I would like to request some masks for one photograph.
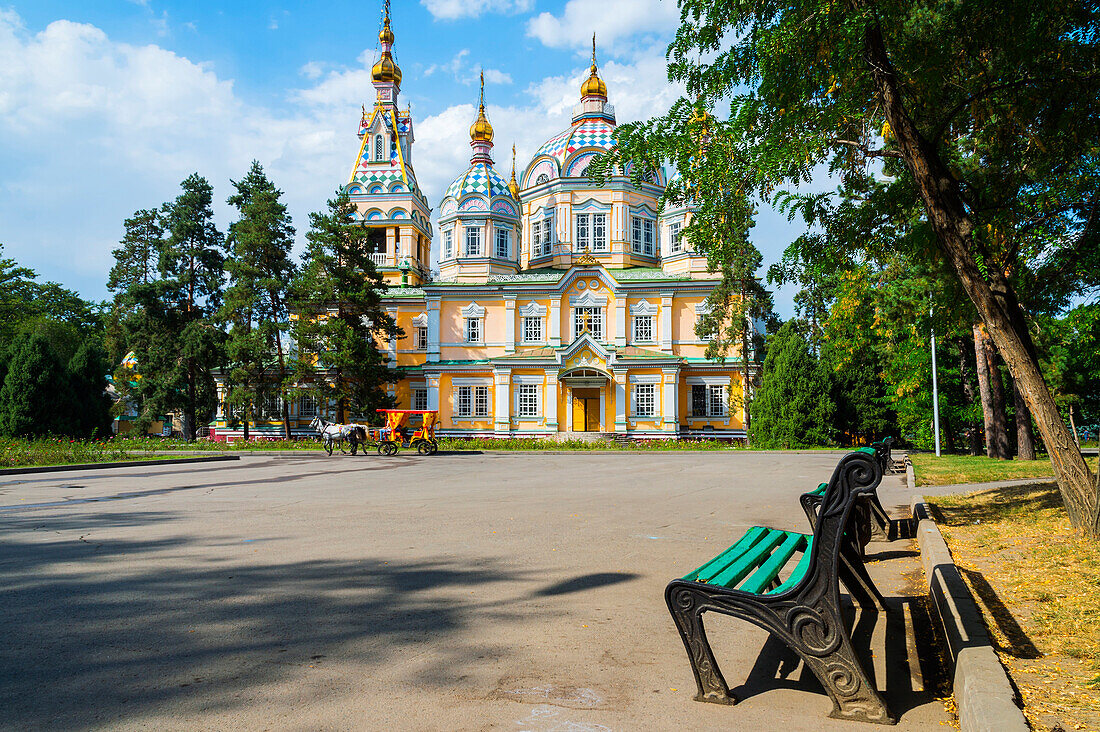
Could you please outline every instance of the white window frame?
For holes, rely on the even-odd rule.
[[[536,258],[550,255],[552,247],[553,222],[553,218],[549,216],[546,216],[532,221],[532,250],[531,257]]]
[[[634,315],[632,319],[632,342],[639,343],[652,343],[656,341],[656,317],[653,315]]]
[[[465,226],[465,241],[464,256],[469,257],[478,257],[483,256],[482,237],[482,230],[480,226]]]
[[[573,313],[574,341],[587,331],[596,342],[604,341],[604,315],[602,306],[574,306]],[[581,316],[588,316],[587,323],[587,330],[582,325]]]
[[[633,383],[631,393],[631,403],[632,417],[639,419],[651,419],[657,416],[657,383]]]
[[[384,139],[382,134],[376,134],[374,138],[374,161],[382,161],[385,159],[384,154]]]
[[[515,388],[515,394],[516,414],[517,418],[526,420],[541,418],[541,394],[542,388],[541,384],[529,383],[518,383]]]
[[[453,255],[453,233],[450,229],[443,232],[443,259],[450,259]]]
[[[484,336],[482,318],[478,317],[467,317],[465,325],[465,342],[472,344],[482,344]]]
[[[678,222],[669,223],[668,229],[669,235],[669,250],[670,254],[676,254],[684,251],[683,243],[681,237],[682,223]]]
[[[498,228],[495,228],[495,235],[494,239],[495,245],[495,257],[505,259],[510,258],[511,244],[511,231],[505,228]]]
[[[690,377],[687,381],[689,388],[689,416],[693,418],[706,419],[729,419],[729,383],[727,379],[718,377]],[[703,413],[699,412],[696,408],[695,394],[697,389],[702,390],[703,400]]]
[[[427,326],[414,326],[416,327],[414,344],[415,350],[422,351],[426,351],[428,347],[428,330]]]
[[[299,418],[308,417],[315,417],[319,415],[319,404],[315,397],[307,394],[299,395],[297,408]]]
[[[426,411],[428,402],[428,391],[426,386],[413,386],[410,392],[410,410]]]
[[[545,341],[544,337],[543,318],[537,315],[526,315],[522,316],[521,327],[521,338],[523,343],[540,343]]]
[[[454,417],[459,418],[481,418],[488,417],[490,412],[490,387],[486,385],[472,385],[462,384],[454,387]]]
[[[642,216],[634,215],[631,217],[632,225],[632,249],[633,253],[648,256],[653,256],[655,252],[655,223],[653,219]]]
[[[575,213],[575,236],[574,249],[577,253],[587,249],[592,252],[605,252],[609,251],[607,213]]]

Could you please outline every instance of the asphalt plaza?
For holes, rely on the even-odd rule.
[[[706,616],[714,650],[739,704],[731,707],[697,703],[688,659],[663,602],[663,585],[716,554],[754,524],[807,531],[797,496],[828,477],[841,454],[576,452],[358,456],[245,457],[237,463],[144,467],[23,476],[0,479],[0,727],[7,729],[509,729],[513,730],[866,729],[862,724],[826,719],[832,703],[794,655],[751,625],[722,616]],[[937,727],[949,717],[933,692],[936,654],[912,638],[926,622],[918,602],[920,562],[913,541],[871,545],[870,572],[892,605],[885,617],[858,617],[859,642],[904,730]],[[879,491],[885,505],[901,514],[910,496],[899,478],[887,477]]]

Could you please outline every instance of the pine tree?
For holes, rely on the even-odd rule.
[[[74,433],[72,418],[73,396],[68,373],[46,336],[37,333],[23,338],[12,358],[0,394],[0,435],[17,436],[65,435]]]
[[[809,350],[804,324],[793,320],[784,324],[777,333],[768,339],[767,355],[763,365],[761,385],[752,403],[751,438],[757,447],[786,449],[827,444],[831,441],[831,426],[835,407],[830,393],[828,376],[823,366]]]
[[[164,328],[160,336],[175,347],[167,358],[151,358],[138,352],[145,377],[158,379],[156,405],[163,413],[182,409],[184,436],[190,440],[194,440],[198,417],[208,418],[217,402],[211,372],[220,360],[224,333],[217,327],[214,317],[221,303],[224,275],[223,237],[214,225],[212,206],[213,189],[207,181],[196,173],[183,180],[181,194],[173,201],[163,205],[161,211],[167,237],[160,251],[159,268],[162,279],[157,285],[163,318],[154,318],[153,324]]]
[[[260,164],[255,160],[244,180],[233,182],[237,192],[226,201],[238,209],[239,219],[230,226],[227,242],[230,256],[226,261],[229,283],[220,315],[230,326],[227,351],[230,368],[230,387],[228,401],[243,410],[245,439],[248,439],[248,424],[255,405],[263,404],[268,394],[281,397],[281,415],[285,437],[290,438],[288,398],[285,389],[287,370],[284,336],[288,328],[287,291],[296,271],[290,256],[294,233],[286,206],[279,200],[282,194],[266,176]],[[275,363],[269,363],[272,351],[275,355]]]
[[[337,421],[346,421],[349,414],[372,420],[376,417],[375,410],[393,404],[383,386],[399,379],[401,374],[391,367],[377,341],[404,335],[380,304],[385,285],[367,253],[367,230],[355,220],[355,210],[346,193],[340,191],[328,204],[327,212],[310,214],[311,229],[306,236],[308,243],[300,272],[294,283],[291,306],[296,315],[292,329],[297,351],[291,362],[291,380],[299,385],[293,393],[308,393],[319,397],[319,403],[335,403]]]
[[[159,279],[158,267],[161,250],[163,245],[164,229],[158,211],[150,209],[137,210],[130,218],[124,220],[124,234],[119,247],[112,252],[115,262],[108,276],[107,288],[117,296],[129,293],[141,286],[147,286]]]
[[[71,422],[73,430],[71,434],[84,438],[110,435],[110,399],[105,395],[106,375],[109,371],[106,350],[96,339],[86,339],[70,360],[67,367],[72,393]]]

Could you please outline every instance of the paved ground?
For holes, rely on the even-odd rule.
[[[686,655],[663,604],[663,585],[709,558],[757,522],[804,531],[796,495],[827,478],[839,455],[573,453],[568,455],[509,454],[378,457],[247,457],[236,463],[131,468],[0,478],[0,729],[502,729],[507,730],[870,729],[826,719],[831,702],[794,657],[749,624],[708,614],[715,650],[728,681],[743,701],[734,708],[697,703]],[[920,569],[911,541],[872,545],[879,558],[870,568],[895,610],[863,639],[904,729],[938,728],[946,713],[919,685],[921,665],[906,648],[904,629],[920,607],[897,596],[916,591],[903,575]],[[893,477],[880,490],[887,507],[907,506],[909,492]]]

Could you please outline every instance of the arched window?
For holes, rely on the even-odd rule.
[[[374,157],[377,162],[383,160],[383,138],[380,134],[375,136],[374,147]]]

